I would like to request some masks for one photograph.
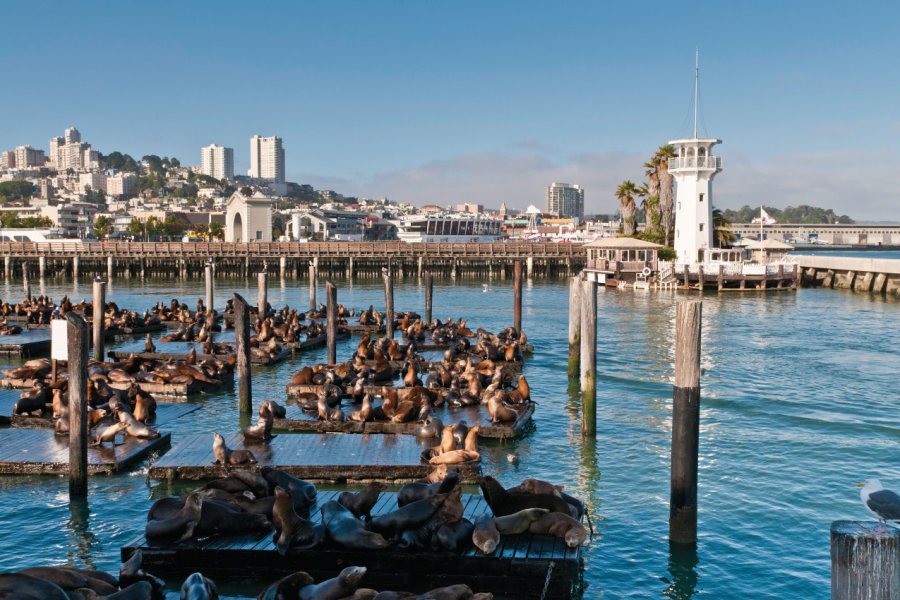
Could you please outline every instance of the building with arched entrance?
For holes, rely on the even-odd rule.
[[[272,200],[259,191],[247,198],[237,190],[229,199],[226,204],[226,217],[225,242],[272,242]]]

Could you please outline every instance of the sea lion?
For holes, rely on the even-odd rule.
[[[175,517],[185,505],[185,500],[181,498],[172,496],[159,499],[148,509],[147,520],[162,520]]]
[[[430,600],[472,600],[473,596],[473,592],[470,587],[464,584],[454,585],[433,589],[416,598],[420,598]]]
[[[440,436],[444,427],[442,422],[439,418],[430,416],[420,422],[420,426],[415,433],[417,438],[422,439],[432,439]]]
[[[273,540],[279,553],[284,556],[291,547],[301,548],[314,546],[318,541],[314,529],[308,520],[299,516],[294,509],[294,504],[289,492],[280,487],[275,487],[275,501],[272,512],[272,521],[275,531]]]
[[[495,478],[488,476],[478,477],[478,482],[481,488],[483,497],[492,511],[497,516],[509,515],[528,508],[545,508],[553,512],[558,512],[573,515],[575,511],[565,500],[553,495],[513,494],[504,488]]]
[[[182,509],[173,517],[167,519],[149,520],[145,527],[145,535],[147,539],[183,541],[192,537],[195,529],[201,518],[201,509],[203,501],[198,493],[194,492],[186,497]]]
[[[371,401],[371,395],[367,392],[362,399],[362,406],[360,410],[351,412],[347,416],[347,420],[357,422],[366,422],[372,420],[373,409]]]
[[[375,482],[368,485],[366,489],[358,493],[342,492],[338,498],[338,502],[343,506],[348,509],[358,518],[365,518],[366,521],[371,520],[371,509],[375,506],[382,491],[385,489],[385,485],[381,483]]]
[[[252,452],[248,450],[233,450],[227,447],[223,438],[218,432],[213,432],[214,437],[213,450],[215,457],[213,464],[220,464],[225,467],[241,465],[254,464],[258,462]]]
[[[468,549],[472,542],[472,538],[475,528],[474,524],[467,519],[461,519],[454,523],[445,523],[438,528],[432,539],[432,548],[439,551],[442,550],[453,552],[462,552]]]
[[[151,439],[159,437],[161,434],[145,424],[140,422],[131,414],[124,411],[119,411],[118,416],[121,424],[125,425],[125,430],[127,434],[134,437]]]
[[[509,515],[494,517],[495,524],[499,532],[504,535],[520,534],[528,531],[531,524],[549,514],[549,510],[542,508],[528,508]]]
[[[367,570],[366,567],[352,566],[343,569],[337,577],[322,582],[318,584],[310,584],[300,589],[298,596],[300,600],[338,600],[354,594]]]
[[[135,404],[133,413],[136,420],[147,424],[149,418],[156,416],[157,405],[155,400],[151,395],[138,392],[135,397]]]
[[[472,542],[474,546],[484,554],[492,554],[498,547],[500,540],[500,533],[493,518],[486,515],[483,515],[476,520],[475,526],[472,535]]]
[[[548,534],[563,539],[569,548],[573,548],[585,544],[588,538],[588,533],[586,529],[580,522],[568,515],[561,513],[555,512],[546,514],[542,517],[529,525],[528,531],[532,533],[541,534]]]
[[[19,574],[35,577],[52,583],[65,590],[71,590],[90,587],[87,578],[83,575],[74,570],[70,569],[55,567],[34,567],[21,570]]]
[[[397,497],[398,506],[401,507],[412,502],[426,498],[436,494],[444,494],[448,493],[459,485],[460,479],[460,474],[456,471],[449,471],[441,481],[429,484],[417,482],[404,485],[398,492]]]
[[[258,414],[260,417],[264,416],[263,413],[267,408],[271,412],[272,416],[277,419],[282,419],[286,417],[286,408],[282,406],[272,399],[261,404]]]
[[[455,444],[454,448],[459,448],[463,447],[469,428],[465,420],[463,420],[453,426],[452,432],[454,444]]]
[[[502,399],[502,394],[498,393],[493,393],[488,400],[488,412],[491,418],[491,423],[509,422],[516,421],[520,415],[516,411],[503,403]]]
[[[143,557],[142,551],[138,548],[131,557],[120,566],[118,584],[123,590],[135,583],[145,581],[151,586],[153,591],[159,592],[166,586],[164,581],[144,571],[142,567]]]
[[[247,470],[239,469],[230,471],[228,479],[237,480],[248,488],[258,499],[270,495],[270,484],[261,474]]]
[[[145,353],[156,353],[156,347],[152,341],[151,334],[147,333],[145,341]]]
[[[257,596],[257,600],[292,600],[298,598],[299,590],[305,586],[313,583],[315,581],[307,572],[299,571],[283,578],[270,585]]]
[[[204,499],[201,505],[201,517],[195,529],[195,533],[201,536],[220,534],[234,534],[251,533],[270,530],[271,526],[267,517],[263,514],[243,512],[241,508],[235,504],[219,499]]]
[[[475,462],[480,460],[480,454],[476,451],[464,450],[455,450],[430,458],[429,462],[433,465],[446,464],[457,464],[469,462]]]
[[[197,572],[189,576],[182,585],[180,591],[180,600],[218,600],[219,597],[216,585],[213,581],[203,576],[201,573]]]
[[[127,425],[121,422],[117,422],[108,426],[104,429],[95,437],[94,442],[90,445],[95,446],[102,446],[103,443],[108,442],[112,442],[113,446],[120,445],[115,443],[115,440],[118,434],[126,431]]]
[[[436,494],[427,498],[409,503],[391,512],[378,515],[369,522],[369,528],[373,531],[388,536],[398,536],[402,531],[418,527],[430,519],[441,506],[446,498],[447,494]]]
[[[295,509],[299,515],[303,515],[308,514],[309,508],[315,502],[317,494],[316,487],[312,484],[282,471],[265,465],[260,471],[263,477],[269,482],[270,486],[279,486],[288,491],[293,501]]]
[[[69,597],[64,590],[57,585],[41,578],[18,573],[2,573],[0,577],[0,598],[13,598],[17,600],[69,600]]]
[[[508,490],[510,493],[519,494],[554,495],[562,498],[561,491],[565,488],[554,485],[546,481],[532,478],[526,478],[517,486]]]
[[[330,501],[321,507],[322,521],[328,538],[342,546],[353,549],[383,549],[391,544],[381,535],[375,532],[366,530],[361,521],[356,518],[351,511],[335,501]]]
[[[274,438],[271,432],[273,424],[273,415],[267,406],[264,411],[261,406],[260,412],[265,413],[259,417],[256,425],[247,426],[241,431],[245,440],[262,441],[267,442]]]

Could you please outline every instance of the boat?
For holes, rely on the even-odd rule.
[[[422,242],[437,243],[487,243],[499,241],[502,237],[501,230],[503,221],[473,215],[443,214],[441,215],[411,215],[392,222],[396,225],[398,238],[403,242],[414,243]]]

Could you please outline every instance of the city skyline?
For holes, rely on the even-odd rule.
[[[644,162],[658,146],[686,131],[695,46],[701,50],[701,130],[721,140],[725,170],[717,185],[717,206],[815,204],[863,219],[900,219],[895,192],[883,185],[897,167],[899,134],[897,68],[890,59],[898,47],[890,26],[900,14],[897,6],[826,4],[812,16],[804,7],[764,3],[746,7],[709,6],[695,16],[640,7],[575,4],[553,8],[527,2],[516,9],[463,3],[450,6],[345,4],[326,6],[267,5],[243,19],[226,10],[214,19],[205,19],[207,4],[179,6],[179,19],[171,19],[166,8],[144,15],[87,2],[46,11],[25,4],[8,7],[9,18],[54,31],[24,59],[5,55],[0,62],[11,81],[29,81],[28,103],[9,95],[0,101],[8,118],[0,120],[0,146],[5,150],[27,145],[50,152],[46,140],[74,124],[88,134],[94,150],[175,156],[187,164],[197,164],[197,149],[213,142],[232,148],[237,172],[250,162],[246,140],[257,131],[281,137],[288,149],[284,178],[351,195],[388,198],[417,204],[473,202],[492,207],[538,204],[551,181],[578,181],[589,191],[585,213],[613,212],[615,185],[624,179],[641,180]],[[143,86],[140,94],[113,95],[112,80],[88,81],[74,70],[56,69],[60,49],[96,34],[111,72],[126,72],[140,59],[142,78],[167,84]],[[534,44],[544,26],[565,25],[571,33],[565,45]],[[7,44],[24,47],[32,32],[26,26],[10,32]],[[217,39],[241,39],[211,55],[203,49]],[[621,22],[641,22],[641,36],[625,32]],[[59,88],[67,89],[67,103],[55,101]],[[169,72],[179,62],[194,67]],[[52,72],[54,77],[34,78],[37,72]]]

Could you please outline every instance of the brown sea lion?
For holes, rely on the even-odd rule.
[[[280,487],[275,487],[275,501],[272,512],[272,523],[275,529],[274,540],[277,550],[283,557],[291,547],[297,548],[310,547],[318,542],[316,532],[308,520],[301,517],[295,512],[293,500],[288,492]]]
[[[195,492],[190,494],[185,498],[183,506],[175,516],[165,519],[159,519],[149,520],[145,527],[145,535],[148,540],[170,540],[181,541],[189,539],[193,536],[195,528],[199,522],[201,517],[202,497]]]
[[[61,587],[44,579],[19,573],[2,573],[0,577],[0,598],[12,598],[16,600],[69,600],[69,597]]]
[[[95,438],[91,446],[100,446],[106,442],[112,442],[113,446],[120,445],[115,443],[115,440],[118,434],[127,430],[127,424],[120,422],[116,422],[103,429]]]
[[[261,406],[260,412],[262,413],[255,425],[245,427],[242,431],[243,436],[245,440],[261,441],[268,442],[274,437],[271,432],[274,420],[271,411],[266,407],[264,411]]]
[[[226,467],[231,466],[254,464],[258,462],[256,458],[250,450],[233,450],[227,447],[223,438],[218,432],[213,432],[214,439],[213,450],[215,457],[214,464],[220,464]]]
[[[322,521],[326,534],[329,539],[342,546],[353,549],[377,550],[388,547],[390,543],[382,535],[366,529],[361,521],[356,518],[351,511],[335,501],[330,501],[321,506]]]
[[[337,577],[322,582],[318,584],[310,584],[300,589],[298,596],[300,600],[338,600],[354,594],[367,570],[365,567],[351,566],[343,569]]]
[[[586,529],[580,522],[568,515],[561,513],[555,512],[547,514],[530,524],[528,530],[529,532],[539,534],[549,534],[564,540],[567,545],[572,548],[582,545],[588,540],[588,533]]]
[[[291,600],[297,598],[299,590],[305,586],[313,583],[314,579],[306,572],[300,571],[287,576],[270,585],[257,596],[257,600]]]
[[[483,515],[476,520],[475,527],[472,536],[472,544],[484,554],[492,554],[498,547],[500,540],[500,533],[493,518],[485,515]]]
[[[409,503],[391,512],[378,515],[370,520],[369,527],[372,531],[388,536],[394,536],[405,530],[417,528],[430,519],[438,510],[446,499],[447,494],[435,494],[427,498]]]
[[[418,597],[429,600],[472,600],[473,593],[470,587],[464,584],[458,584],[454,585],[433,589]]]
[[[371,510],[376,504],[382,491],[387,487],[381,483],[375,482],[368,485],[366,489],[358,493],[342,492],[338,498],[338,502],[343,506],[348,509],[358,518],[365,518],[365,520],[371,520]]]
[[[143,570],[143,555],[141,550],[137,549],[131,557],[121,564],[118,579],[118,584],[123,590],[133,584],[141,581],[145,581],[149,583],[153,590],[159,592],[164,588],[165,582]]]
[[[445,523],[438,528],[432,539],[432,548],[436,550],[441,550],[453,552],[461,552],[467,550],[472,543],[472,537],[475,527],[473,523],[467,519],[461,519],[452,523]]]
[[[371,401],[371,395],[367,392],[362,399],[362,406],[360,410],[351,412],[347,415],[347,420],[357,422],[366,422],[372,420],[373,409]]]
[[[400,488],[397,494],[397,501],[399,508],[412,502],[426,498],[436,494],[444,494],[448,493],[459,485],[460,481],[460,476],[458,471],[451,471],[446,473],[441,480],[434,483],[426,483],[418,482],[407,484]],[[446,467],[442,465],[442,469],[446,471]]]
[[[151,338],[151,334],[147,333],[145,341],[145,353],[156,353],[156,347]]]
[[[155,417],[157,406],[155,399],[151,395],[144,393],[139,393],[135,395],[134,418],[138,421],[145,423],[147,423],[148,419]]]
[[[215,583],[198,572],[189,576],[182,585],[180,591],[180,600],[218,600],[219,596]]]
[[[575,511],[565,500],[553,495],[517,494],[513,494],[504,488],[495,478],[488,476],[478,477],[478,482],[481,488],[482,494],[493,513],[497,516],[509,515],[528,508],[545,508],[553,512],[558,512],[573,515]]]
[[[495,524],[498,530],[501,534],[506,535],[519,534],[528,531],[531,524],[549,514],[549,510],[542,508],[528,508],[509,515],[494,517]]]

